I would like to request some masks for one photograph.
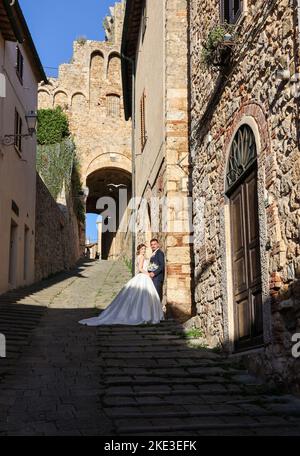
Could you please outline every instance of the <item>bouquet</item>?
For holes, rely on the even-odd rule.
[[[158,265],[154,263],[150,263],[148,267],[148,272],[155,272],[159,267]]]

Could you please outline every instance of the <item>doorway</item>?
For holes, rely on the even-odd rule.
[[[260,242],[258,208],[257,181],[257,154],[255,138],[252,129],[247,125],[242,125],[235,136],[230,153],[227,174],[227,189],[226,194],[229,199],[231,244],[233,301],[234,321],[234,346],[237,351],[262,345],[263,339],[262,282],[260,251]]]

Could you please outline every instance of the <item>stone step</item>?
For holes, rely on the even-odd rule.
[[[137,359],[139,358],[146,359],[144,358],[167,359],[172,359],[176,360],[179,358],[184,359],[188,358],[201,359],[222,359],[220,355],[215,355],[214,353],[197,349],[198,350],[176,350],[171,348],[167,351],[156,351],[155,353],[147,352],[143,352],[138,350],[134,352],[107,352],[99,352],[99,355],[106,360],[107,359],[120,359],[133,358]]]
[[[155,366],[151,368],[135,366],[131,367],[126,367],[120,368],[114,367],[110,367],[104,366],[103,371],[104,375],[113,376],[126,376],[128,375],[137,377],[142,376],[149,375],[153,377],[166,377],[168,378],[179,377],[183,378],[188,377],[197,377],[200,375],[202,376],[221,375],[227,376],[232,375],[246,375],[249,373],[246,371],[238,370],[230,368],[231,369],[225,369],[218,367],[209,366],[203,367],[189,367],[187,368],[178,366],[176,367],[163,368],[160,366]]]
[[[188,378],[184,379],[180,378],[174,379],[170,382],[169,378],[151,378],[149,375],[149,378],[140,379],[122,378],[118,379],[112,378],[106,378],[103,382],[104,385],[115,386],[131,386],[138,387],[147,386],[166,385],[170,385],[174,386],[179,385],[188,387],[191,386],[205,386],[208,390],[213,391],[211,388],[214,387],[224,387],[223,391],[226,392],[230,389],[234,389],[235,387],[235,392],[239,391],[243,391],[246,386],[240,383],[235,383],[230,381],[226,381],[222,380],[216,381],[212,379],[192,378]],[[247,389],[252,389],[258,393],[263,392],[265,387],[260,387],[257,385],[247,385]]]
[[[261,412],[257,411],[247,411],[246,414],[244,410],[236,411],[225,410],[223,411],[173,411],[167,412],[162,410],[160,405],[160,410],[155,411],[151,412],[133,412],[135,411],[124,413],[122,412],[122,408],[116,409],[104,409],[104,410],[108,417],[119,420],[122,419],[132,420],[147,419],[155,420],[156,419],[164,419],[168,420],[174,418],[174,419],[183,418],[207,418],[216,417],[222,420],[232,417],[243,417],[245,416],[253,418],[260,418],[264,417],[277,418],[277,415],[270,411],[270,412],[263,410]]]
[[[277,429],[290,431],[293,428],[295,428],[295,435],[298,435],[298,424],[287,423],[285,426],[281,423],[251,423],[243,424],[236,421],[229,423],[220,424],[215,422],[215,420],[211,423],[179,424],[159,425],[151,424],[142,426],[137,424],[133,426],[123,425],[117,426],[117,434],[121,436],[132,435],[139,435],[148,433],[153,436],[159,433],[166,435],[173,432],[179,435],[178,432],[194,433],[190,435],[195,435],[194,432],[204,431],[204,436],[209,429],[214,432],[209,435],[222,435],[222,431],[230,431],[229,435],[242,434],[238,431],[246,431],[251,430],[259,432],[259,430],[268,429],[275,431]]]
[[[124,372],[110,372],[104,369],[103,373],[107,378],[107,383],[113,384],[114,382],[131,381],[137,384],[147,381],[147,382],[152,380],[155,382],[165,381],[167,379],[169,384],[180,383],[180,381],[197,382],[202,382],[204,379],[206,383],[225,384],[233,383],[231,384],[260,385],[256,382],[250,383],[250,380],[248,383],[239,381],[239,375],[236,379],[232,374],[228,373],[228,377],[218,376],[220,371],[206,369],[208,370],[201,369],[201,372],[191,373],[193,372],[186,372],[182,369],[178,368],[171,377],[170,374],[173,371],[167,372],[159,372],[153,369],[148,372],[137,372],[137,370],[133,368],[134,369]]]
[[[151,390],[148,385],[139,386],[138,389],[133,390],[125,386],[111,386],[106,389],[104,394],[106,398],[113,397],[139,397],[137,398],[146,397],[154,397],[152,396],[167,397],[180,396],[184,397],[189,396],[206,398],[208,400],[207,396],[213,395],[214,400],[218,395],[223,402],[224,396],[228,396],[232,400],[235,398],[244,402],[248,399],[257,401],[257,396],[253,395],[253,391],[243,390],[241,397],[236,390],[225,390],[217,387],[213,389],[205,388],[200,389],[194,386],[193,388],[187,388],[184,386],[175,390],[167,386],[164,389],[164,386],[159,384],[156,389],[156,387],[152,385]],[[259,400],[266,400],[267,396],[265,392],[264,395],[260,395]]]
[[[194,393],[193,394],[187,395],[175,394],[177,395],[159,395],[139,396],[136,394],[133,396],[103,396],[103,403],[106,407],[118,409],[121,407],[142,407],[146,409],[148,406],[155,407],[159,407],[161,411],[166,407],[171,407],[177,404],[183,407],[189,406],[198,407],[200,409],[213,406],[215,410],[219,408],[224,412],[228,406],[238,406],[244,409],[250,409],[257,406],[257,396],[249,396],[251,399],[241,396],[233,400],[228,398],[226,400],[222,394],[220,402],[216,402],[216,398],[213,400],[205,399],[201,396]],[[276,414],[276,403],[275,408],[267,401],[259,401],[259,406],[273,411],[273,414]],[[293,411],[294,416],[299,416],[299,409],[294,408]],[[277,407],[281,410],[285,407],[285,403]]]

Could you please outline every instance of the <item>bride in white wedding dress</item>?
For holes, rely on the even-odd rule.
[[[149,261],[145,258],[146,250],[146,246],[142,244],[138,246],[138,253],[135,268],[136,276],[127,283],[116,297],[106,309],[97,317],[81,321],[78,323],[89,326],[114,325],[132,325],[157,324],[164,319],[161,301],[151,278],[148,273],[148,269]]]

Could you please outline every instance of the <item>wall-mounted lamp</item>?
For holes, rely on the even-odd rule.
[[[34,111],[29,111],[25,116],[26,121],[28,130],[28,134],[21,134],[3,135],[5,136],[1,138],[1,143],[6,146],[9,146],[15,144],[16,139],[21,137],[22,138],[28,138],[33,136],[36,132],[37,117],[37,113]]]

